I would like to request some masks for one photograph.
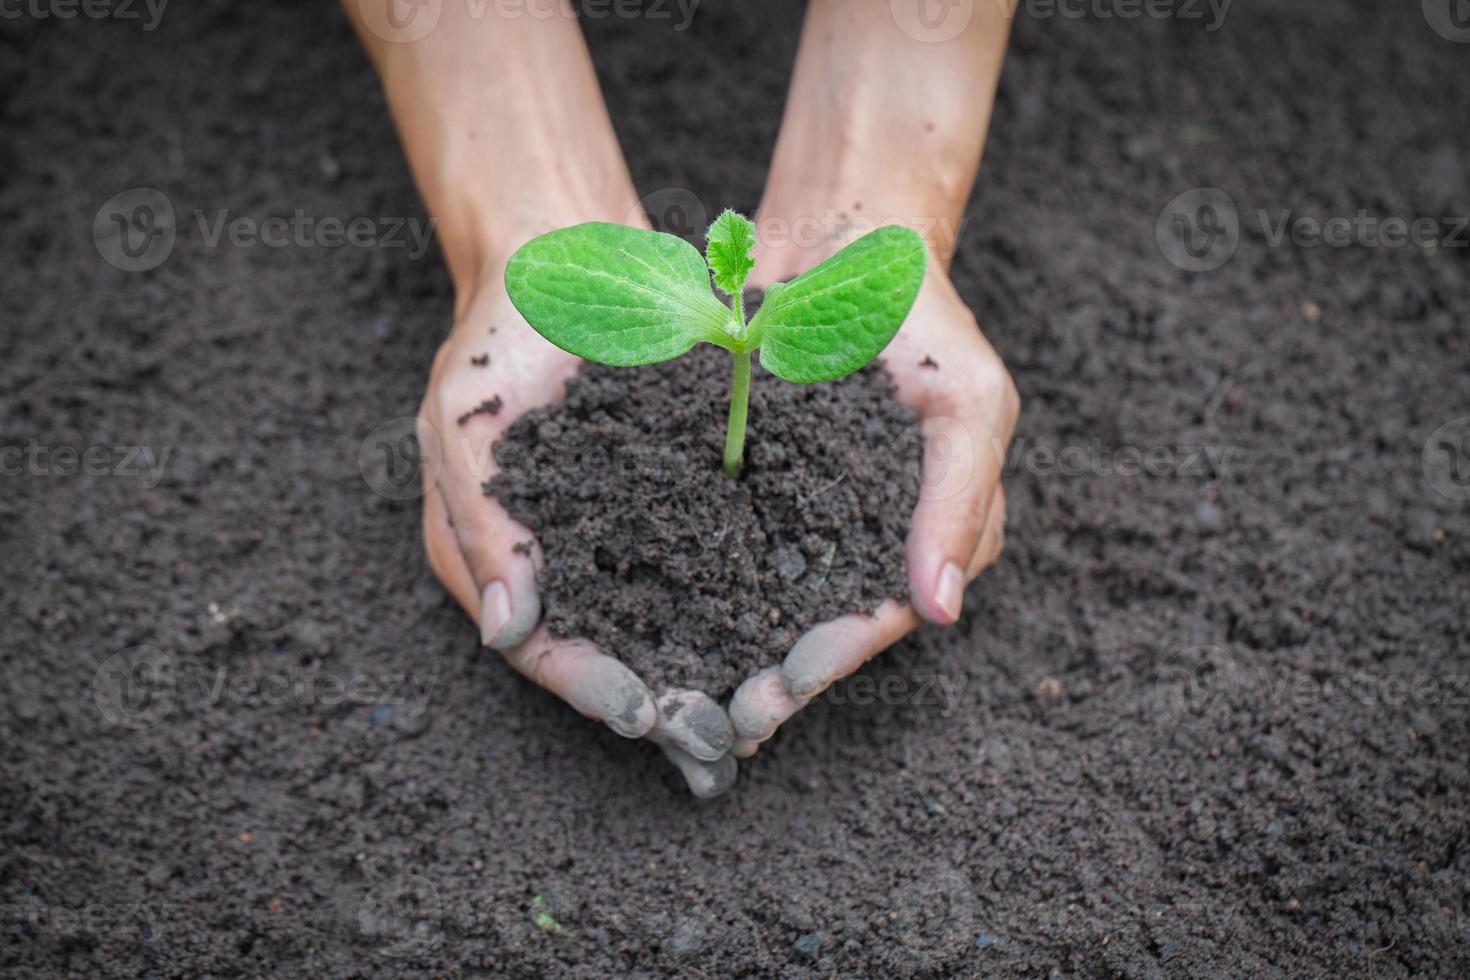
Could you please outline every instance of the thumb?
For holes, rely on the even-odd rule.
[[[542,609],[536,586],[536,568],[541,556],[530,531],[512,520],[498,501],[485,495],[482,480],[496,471],[490,454],[491,432],[455,433],[438,442],[438,451],[447,454],[442,466],[425,467],[425,472],[439,472],[438,487],[431,488],[426,499],[425,532],[432,561],[436,551],[458,550],[459,561],[442,560],[435,564],[454,568],[452,591],[479,625],[483,644],[503,653],[525,642],[540,620]],[[457,452],[467,458],[454,458]]]
[[[1005,453],[1020,404],[1006,371],[996,364],[993,379],[971,382],[979,387],[962,400],[947,398],[948,413],[931,415],[923,420],[924,450],[922,481],[908,539],[908,559],[910,592],[916,613],[930,623],[949,624],[959,619],[970,560],[975,553],[996,502]]]

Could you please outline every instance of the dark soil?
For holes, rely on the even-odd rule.
[[[489,487],[517,520],[536,532],[546,561],[538,577],[548,626],[555,635],[586,637],[626,662],[656,691],[693,688],[724,700],[746,676],[781,659],[806,627],[849,613],[873,611],[885,598],[906,596],[905,539],[918,488],[921,441],[913,415],[893,400],[891,386],[876,366],[830,384],[793,385],[753,368],[744,466],[737,482],[723,474],[722,456],[728,412],[730,354],[704,345],[674,362],[633,370],[590,365],[568,384],[567,400],[519,419],[494,450],[504,472]]]
[[[1276,244],[1257,219],[1470,214],[1463,77],[1470,51],[1429,27],[1423,3],[1261,1],[1235,4],[1213,32],[1196,19],[1040,17],[1023,3],[954,280],[1017,379],[1024,405],[1007,478],[1007,555],[969,590],[957,628],[921,631],[785,725],[724,798],[701,805],[649,744],[629,742],[579,717],[482,649],[421,558],[418,500],[373,493],[358,449],[385,421],[414,414],[452,292],[436,250],[208,245],[194,211],[235,216],[423,216],[368,66],[333,3],[170,3],[156,32],[131,20],[0,18],[0,975],[39,976],[1459,976],[1470,974],[1470,507],[1450,468],[1459,437],[1430,441],[1444,423],[1470,415],[1470,249]],[[689,30],[608,15],[585,23],[634,177],[646,194],[686,188],[713,213],[755,206],[779,118],[801,10],[783,0],[701,4]],[[1213,272],[1186,272],[1160,252],[1155,230],[1175,196],[1198,186],[1226,190],[1239,209],[1239,247]],[[178,240],[166,261],[143,273],[102,261],[91,235],[110,197],[148,185],[172,200]],[[102,446],[106,466],[69,463],[69,451]],[[371,452],[364,465],[376,487],[393,467]],[[1156,450],[1146,468],[1118,450]]]

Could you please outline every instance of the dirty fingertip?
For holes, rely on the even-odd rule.
[[[482,641],[493,650],[503,652],[515,649],[527,640],[534,631],[541,618],[541,604],[534,586],[517,590],[513,595],[503,582],[496,580],[485,589],[481,619]]]
[[[845,672],[842,668],[844,661],[852,659],[855,654],[860,656],[864,638],[859,632],[859,628],[839,619],[813,628],[799,637],[780,667],[782,683],[793,698],[804,703],[822,692],[836,677]]]
[[[709,799],[722,795],[733,786],[738,770],[735,759],[727,755],[713,762],[701,761],[674,745],[662,744],[660,748],[668,759],[678,768],[693,795],[702,799]]]
[[[707,747],[711,758],[717,758],[728,752],[736,737],[728,715],[713,701],[707,698],[701,698],[692,706],[689,722],[689,729],[692,735]]]
[[[626,675],[610,685],[604,700],[606,708],[603,717],[606,724],[619,735],[629,738],[641,738],[655,727],[658,716],[657,708],[644,687],[631,673],[625,671]]]
[[[728,713],[736,735],[740,738],[762,740],[782,721],[798,708],[782,680],[781,668],[772,666],[764,669],[746,679],[737,690],[732,700]]]

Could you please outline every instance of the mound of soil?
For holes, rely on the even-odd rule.
[[[502,472],[486,486],[518,521],[536,532],[546,558],[539,580],[548,626],[555,635],[587,637],[628,664],[657,691],[673,687],[697,689],[722,699],[755,670],[780,661],[804,628],[853,611],[872,611],[886,598],[907,595],[904,541],[918,488],[921,441],[914,415],[896,402],[884,373],[876,365],[834,383],[794,386],[754,367],[745,458],[739,480],[732,481],[721,468],[728,402],[730,355],[704,345],[676,361],[635,370],[588,364],[568,386],[567,399],[518,419],[494,450]]]

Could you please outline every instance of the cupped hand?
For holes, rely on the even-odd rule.
[[[497,276],[495,285],[479,291],[458,316],[455,328],[437,353],[418,418],[425,485],[423,524],[426,550],[433,572],[480,627],[482,643],[503,655],[515,670],[559,697],[583,715],[602,721],[621,736],[653,740],[680,770],[694,795],[711,798],[729,789],[737,767],[730,753],[734,736],[726,711],[701,691],[671,690],[655,694],[624,664],[584,639],[553,638],[542,624],[535,572],[543,557],[531,531],[512,520],[497,500],[484,494],[484,484],[498,471],[491,447],[521,414],[564,398],[566,380],[575,374],[581,361],[538,337],[513,308]]]
[[[960,615],[965,586],[1002,554],[1006,502],[999,478],[1020,407],[1012,380],[938,262],[932,261],[923,286],[907,321],[881,357],[894,382],[898,399],[916,412],[921,421],[925,445],[920,492],[907,541],[909,602],[886,601],[872,614],[857,612],[813,627],[797,640],[782,664],[756,672],[737,689],[729,710],[737,737],[733,755],[748,758],[777,728],[835,681],[853,673],[868,660],[923,623],[953,624]]]

